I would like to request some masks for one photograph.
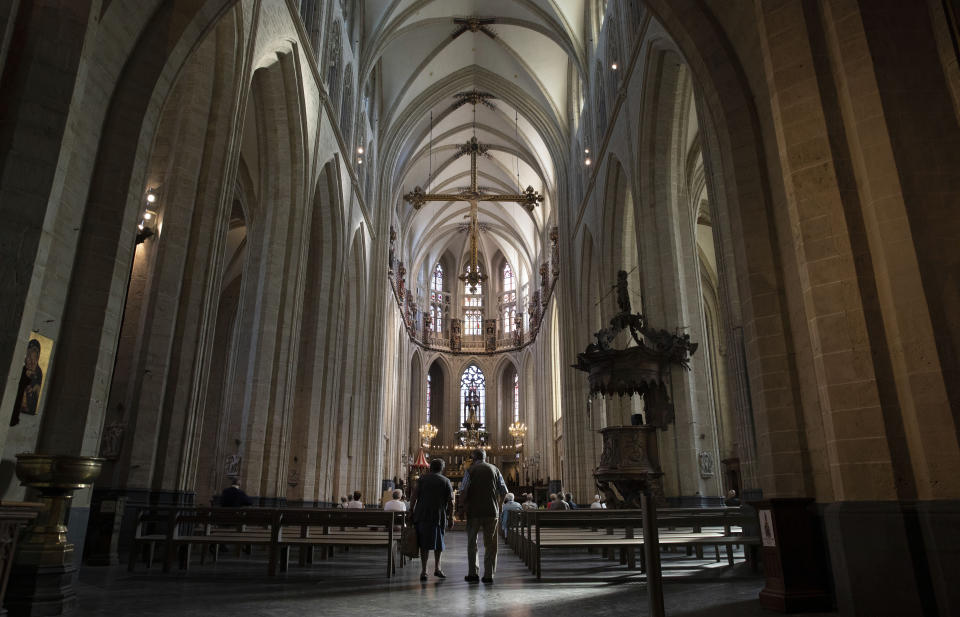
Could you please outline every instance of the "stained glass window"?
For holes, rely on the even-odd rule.
[[[485,424],[485,378],[483,372],[475,365],[471,365],[466,368],[461,377],[461,424],[467,420],[467,414],[465,402],[466,395],[471,388],[475,388],[479,394],[480,400],[480,404],[477,416],[479,421]]]
[[[468,336],[478,336],[482,334],[482,314],[480,310],[472,309],[465,310],[464,329],[464,334]]]
[[[505,333],[513,332],[516,328],[515,324],[516,310],[516,281],[512,269],[508,263],[503,266],[503,293],[501,297],[502,315],[502,323],[501,330]]]
[[[426,382],[426,423],[431,423],[431,377],[428,372]]]
[[[514,422],[519,422],[519,382],[518,375],[516,372],[514,375],[513,398],[513,412]],[[428,386],[429,388],[429,381]]]
[[[442,333],[443,317],[443,269],[439,262],[438,262],[434,270],[431,283],[431,292],[430,296],[431,308],[432,330],[438,333]]]

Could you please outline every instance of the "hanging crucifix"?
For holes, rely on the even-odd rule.
[[[469,216],[470,222],[470,262],[467,274],[459,278],[470,285],[471,292],[475,292],[477,286],[485,277],[480,274],[478,259],[478,235],[479,231],[478,214],[479,202],[514,202],[519,204],[530,212],[543,201],[544,197],[530,185],[522,193],[508,194],[497,194],[484,192],[478,187],[477,166],[477,157],[487,153],[489,147],[479,143],[475,135],[467,142],[459,147],[455,159],[469,154],[471,163],[470,187],[456,193],[427,193],[419,186],[403,196],[404,200],[410,203],[416,211],[429,202],[439,202],[464,201],[470,204]],[[478,101],[473,100],[474,112]]]

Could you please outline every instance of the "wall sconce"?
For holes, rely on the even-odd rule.
[[[611,69],[613,70],[617,70],[618,68],[618,64],[615,62],[614,61],[611,65]]]
[[[156,188],[147,189],[146,198],[147,205],[142,214],[141,219],[138,225],[138,230],[136,238],[136,243],[138,245],[156,233],[157,217],[157,212],[152,209],[158,198]]]

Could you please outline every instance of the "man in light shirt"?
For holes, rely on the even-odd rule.
[[[397,489],[393,491],[392,496],[393,498],[385,503],[383,509],[385,511],[395,511],[406,512],[406,505],[402,500],[403,494],[402,490]]]
[[[602,509],[606,507],[601,501],[600,495],[595,495],[594,500],[589,507],[592,509]]]
[[[501,527],[505,538],[507,535],[509,511],[520,510],[522,509],[521,505],[514,500],[514,493],[507,493],[501,511]]]
[[[360,491],[355,491],[353,494],[353,500],[348,502],[346,507],[350,509],[363,509],[364,506],[361,500],[361,496],[362,496]]]

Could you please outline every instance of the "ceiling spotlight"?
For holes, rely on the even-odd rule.
[[[613,70],[617,70],[618,68],[618,64],[615,62],[611,64],[611,69]]]
[[[357,151],[358,154],[362,154],[364,153],[364,149],[362,146],[358,146]]]
[[[591,158],[587,157],[584,162],[586,166],[590,166],[592,162]]]

